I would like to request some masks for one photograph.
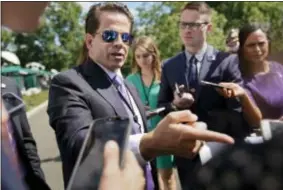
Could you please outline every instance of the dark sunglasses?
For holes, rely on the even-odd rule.
[[[121,38],[123,42],[130,45],[131,43],[132,45],[133,37],[130,33],[122,33],[120,34],[119,32],[112,30],[106,30],[99,34],[103,34],[102,35],[102,40],[105,42],[110,43],[115,41],[116,39],[117,41],[118,36],[121,35]],[[98,34],[100,33],[96,33]]]

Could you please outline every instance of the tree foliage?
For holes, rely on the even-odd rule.
[[[53,68],[60,70],[75,65],[83,38],[83,31],[81,17],[82,11],[81,6],[73,2],[51,2],[49,5],[41,19],[41,24],[37,30],[33,33],[14,34],[16,33],[9,34],[13,37],[7,37],[3,39],[7,34],[2,34],[3,46],[1,42],[2,50],[8,47],[6,44],[12,43],[15,48],[15,52],[21,61],[22,66],[29,62],[39,62],[46,66],[47,70]]]
[[[239,27],[246,23],[258,23],[262,25],[263,29],[267,30],[272,43],[271,42],[273,52],[283,51],[283,2],[224,2],[226,3],[220,2],[208,2],[209,5],[217,11],[225,15],[226,19],[230,21],[224,25],[224,30],[226,33],[228,29],[235,27]]]
[[[180,11],[187,2],[161,2],[151,5],[153,6],[148,6],[145,4],[137,9],[138,13],[140,30],[139,31],[139,35],[147,35],[153,37],[158,45],[160,50],[162,59],[165,59],[172,56],[181,50],[182,43],[181,43],[179,35],[178,23],[180,15]],[[216,47],[220,49],[224,49],[224,44],[223,44],[225,37],[223,29],[227,21],[224,15],[217,13],[219,12],[213,11],[213,23],[214,23],[212,32],[208,35],[208,42]]]
[[[74,2],[51,2],[43,15],[41,25],[35,33],[27,34],[17,34],[10,31],[2,29],[1,38],[1,46],[2,50],[9,50],[16,53],[19,57],[23,66],[29,62],[35,61],[44,64],[48,69],[53,68],[60,70],[75,65],[83,42],[83,22],[82,9],[80,5]],[[273,52],[283,51],[283,2],[206,2],[215,10],[213,13],[213,30],[208,37],[208,42],[219,49],[224,49],[226,36],[229,29],[239,27],[249,22],[256,22],[268,26],[271,43]],[[162,60],[166,59],[174,55],[181,50],[182,45],[179,35],[178,23],[181,9],[188,2],[146,2],[137,8],[137,22],[134,29],[136,36],[145,35],[152,36],[155,40],[160,50]],[[130,67],[132,52],[131,52],[126,63],[125,69],[128,73]]]
[[[213,30],[208,37],[208,42],[219,49],[224,50],[226,34],[230,28],[237,28],[249,22],[254,22],[263,24],[265,27],[268,22],[270,27],[269,29],[272,42],[272,49],[276,51],[283,50],[283,2],[207,2],[214,9],[213,14]],[[149,4],[145,3],[137,9],[139,20],[138,26],[139,30],[138,35],[148,35],[153,37],[158,45],[163,59],[165,59],[174,55],[179,51],[180,51],[181,45],[177,23],[179,19],[181,8],[188,2],[158,2]]]

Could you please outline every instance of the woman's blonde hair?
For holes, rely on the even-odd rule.
[[[138,65],[135,58],[135,53],[138,48],[142,48],[146,50],[153,58],[152,68],[154,72],[155,79],[156,81],[160,81],[161,75],[161,65],[160,54],[156,44],[154,42],[152,38],[146,36],[142,36],[138,38],[137,38],[133,44],[132,49],[133,53],[132,66],[132,73],[134,73],[141,72],[141,68]]]

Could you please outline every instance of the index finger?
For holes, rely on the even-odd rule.
[[[133,169],[139,167],[139,165],[134,155],[131,151],[127,150],[126,150],[125,154],[125,158],[124,169]]]
[[[185,139],[192,140],[196,140],[209,141],[207,142],[211,141],[223,143],[234,144],[234,139],[231,137],[225,134],[212,131],[208,130],[204,130],[187,126],[182,124],[183,126],[181,127],[183,131],[182,130],[183,138]]]

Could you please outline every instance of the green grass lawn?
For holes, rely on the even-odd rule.
[[[29,96],[23,96],[23,99],[26,105],[26,110],[28,111],[33,108],[39,105],[48,99],[48,90],[44,90],[42,91],[38,94]]]

